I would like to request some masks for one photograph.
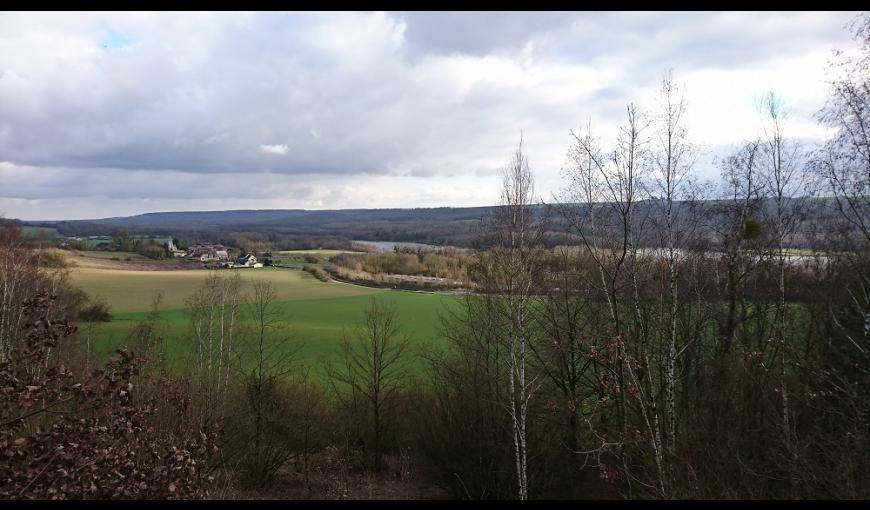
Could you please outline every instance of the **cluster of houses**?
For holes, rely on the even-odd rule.
[[[228,260],[228,251],[223,245],[203,244],[196,244],[190,246],[184,256],[188,259],[193,260],[198,260],[204,262]]]
[[[262,263],[257,261],[257,258],[252,254],[248,253],[241,255],[234,260],[229,260],[228,250],[223,245],[207,244],[196,244],[189,247],[184,257],[190,260],[198,260],[202,262],[219,262],[221,268],[239,268],[248,267],[257,268],[264,267]]]

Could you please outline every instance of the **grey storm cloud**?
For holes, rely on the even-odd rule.
[[[545,12],[541,13],[527,12],[453,12],[398,12],[391,14],[406,23],[406,41],[411,51],[424,54],[429,53],[483,55],[495,52],[507,52],[520,50],[529,41],[539,37],[568,27],[583,15],[575,13]]]
[[[257,200],[269,198],[278,195],[294,199],[304,199],[314,192],[313,186],[285,180],[280,174],[207,174],[171,171],[156,173],[149,170],[131,170],[106,168],[90,169],[69,167],[57,168],[53,167],[29,168],[24,167],[23,171],[13,172],[5,176],[4,184],[15,190],[15,198],[28,199],[43,199],[84,198],[98,196],[120,199],[141,199],[158,198],[167,199],[240,198]]]
[[[385,67],[346,69],[340,59],[322,55],[296,22],[283,25],[268,16],[256,16],[241,26],[230,24],[224,32],[200,35],[207,50],[204,55],[186,47],[196,35],[177,34],[171,43],[150,34],[136,34],[134,48],[100,55],[70,69],[43,68],[16,75],[22,86],[11,85],[8,71],[0,81],[0,127],[3,131],[0,147],[5,159],[17,164],[138,169],[168,169],[195,172],[268,172],[313,173],[382,171],[381,163],[399,156],[391,146],[378,143],[377,134],[368,127],[379,123],[378,112],[385,109],[399,84],[385,77]],[[260,145],[285,144],[294,147],[283,158],[261,152]],[[311,128],[320,128],[330,135],[328,141],[311,136]]]
[[[743,66],[773,58],[798,54],[834,41],[847,42],[849,35],[843,30],[852,15],[840,12],[779,12],[771,13],[749,12],[648,12],[565,12],[437,13],[417,12],[392,14],[407,23],[406,38],[409,48],[420,53],[431,53],[479,55],[516,52],[531,44],[531,52],[546,54],[570,62],[588,62],[598,64],[618,60],[642,81],[659,75],[663,68],[682,66],[688,68]]]
[[[398,176],[433,181],[493,174],[523,130],[537,160],[555,177],[564,158],[569,131],[591,118],[614,125],[639,93],[654,86],[664,69],[675,68],[677,73],[713,69],[742,69],[849,44],[849,33],[843,29],[853,13],[510,13],[303,13],[8,13],[0,18],[0,165],[0,205],[6,214],[16,215],[3,197],[20,201],[69,197],[147,198],[155,195],[179,200],[227,197],[254,201],[276,195],[287,197],[289,207],[336,198],[335,208],[343,205],[340,190],[324,190],[320,182]],[[813,100],[796,99],[800,115],[811,115]]]

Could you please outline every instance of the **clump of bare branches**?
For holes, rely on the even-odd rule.
[[[409,341],[401,332],[394,305],[373,298],[363,312],[363,320],[353,337],[345,337],[341,343],[339,361],[335,364],[329,364],[326,368],[334,393],[349,416],[358,430],[354,435],[361,442],[366,459],[365,466],[375,472],[381,471],[384,453],[388,446],[388,437],[396,425],[396,411],[399,395],[408,376],[406,357]]]
[[[295,428],[294,407],[304,408],[315,404],[306,399],[295,400],[290,374],[296,367],[295,359],[299,346],[293,344],[290,338],[277,336],[276,328],[282,316],[274,286],[271,282],[258,281],[253,283],[248,302],[247,316],[249,327],[246,337],[247,348],[241,348],[233,364],[238,372],[237,403],[224,408],[227,412],[224,438],[229,451],[227,456],[238,468],[245,482],[256,487],[263,487],[269,484],[288,461],[301,453]]]

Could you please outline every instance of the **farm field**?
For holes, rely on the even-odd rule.
[[[72,271],[72,280],[91,296],[105,298],[115,313],[146,311],[157,293],[163,291],[163,309],[184,308],[186,299],[200,286],[209,274],[231,275],[235,273],[241,274],[243,282],[266,280],[273,282],[279,299],[317,299],[365,295],[384,291],[336,283],[322,283],[306,272],[275,268],[266,268],[210,271],[198,269],[169,271],[149,271],[79,267]]]
[[[75,256],[79,256],[88,258],[107,259],[125,259],[127,258],[141,260],[149,260],[148,258],[140,254],[134,252],[114,251],[98,251],[78,251],[72,252]]]
[[[219,274],[241,273],[244,282],[267,279],[275,284],[281,318],[274,332],[276,337],[292,339],[287,348],[300,347],[299,359],[313,369],[312,377],[322,378],[322,361],[334,355],[345,332],[351,333],[361,320],[363,308],[373,296],[395,304],[402,330],[415,346],[438,338],[440,311],[457,301],[455,296],[410,292],[400,292],[360,287],[339,283],[323,283],[304,271],[273,268],[215,271]],[[189,316],[184,308],[186,298],[196,290],[211,271],[200,270],[156,271],[112,270],[82,267],[72,270],[73,281],[90,295],[104,297],[113,310],[114,318],[110,323],[88,323],[80,325],[80,332],[90,337],[90,351],[95,360],[107,359],[116,349],[128,345],[128,335],[135,325],[146,317],[154,295],[162,290],[164,294],[158,327],[166,341],[167,359],[170,366],[180,366],[191,353]]]
[[[137,253],[129,252],[70,250],[65,250],[63,254],[72,267],[110,270],[160,271],[201,269],[201,263],[179,259],[171,259],[157,260],[149,258]]]
[[[327,258],[343,253],[356,253],[356,252],[349,250],[314,249],[309,249],[307,250],[285,250],[274,252],[273,253],[285,256],[295,256],[314,255]]]
[[[311,375],[316,379],[322,379],[323,361],[334,358],[344,334],[352,334],[363,318],[363,308],[372,297],[363,295],[334,298],[282,300],[277,304],[282,316],[273,333],[273,338],[288,339],[282,346],[289,350],[299,349],[297,359],[313,371]],[[415,347],[437,340],[439,330],[439,311],[456,299],[452,296],[401,292],[384,292],[376,297],[395,304],[403,333],[407,335],[411,344],[407,359],[415,366],[421,362],[415,355]],[[91,337],[91,352],[94,360],[105,360],[119,348],[129,347],[129,333],[135,325],[146,317],[147,312],[130,312],[116,315],[111,323],[92,323],[83,325],[80,330]],[[188,312],[183,309],[162,310],[157,328],[165,340],[167,360],[170,367],[179,368],[193,353]]]

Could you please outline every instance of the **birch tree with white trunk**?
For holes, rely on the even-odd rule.
[[[664,335],[666,342],[664,377],[664,403],[666,448],[672,456],[676,448],[677,427],[675,399],[677,356],[683,346],[679,344],[677,325],[679,309],[679,269],[683,253],[683,237],[680,225],[680,201],[690,198],[691,172],[698,155],[698,149],[689,139],[686,123],[687,102],[683,92],[675,82],[672,73],[668,72],[664,76],[660,85],[658,105],[654,120],[653,146],[651,152],[651,191],[655,194],[654,201],[659,204],[657,220],[661,257],[667,266],[667,310],[663,317],[666,321]]]
[[[521,142],[502,173],[502,184],[500,206],[494,216],[495,244],[491,250],[492,262],[498,270],[494,275],[497,280],[496,285],[488,287],[497,295],[491,296],[497,304],[500,316],[505,325],[507,350],[508,411],[512,426],[518,499],[528,499],[528,411],[537,383],[537,376],[530,376],[529,369],[530,345],[534,332],[533,305],[535,277],[543,234],[542,224],[534,216],[534,178]]]
[[[774,350],[779,362],[781,410],[783,432],[787,447],[791,444],[791,424],[788,387],[785,380],[788,349],[787,341],[786,264],[788,255],[787,244],[800,226],[802,220],[800,208],[803,202],[794,199],[804,193],[807,178],[799,145],[785,136],[785,125],[788,117],[782,99],[771,91],[762,98],[760,108],[764,117],[762,144],[761,174],[766,193],[772,202],[771,207],[765,207],[772,252],[776,264],[778,296],[775,312],[773,339],[775,343]]]
[[[194,341],[195,371],[197,388],[201,401],[200,425],[203,430],[208,430],[220,420],[230,385],[230,375],[234,367],[233,362],[237,356],[236,340],[239,332],[240,312],[244,298],[240,276],[236,273],[231,277],[223,277],[213,274],[206,278],[204,284],[186,301],[191,317],[191,327]]]

